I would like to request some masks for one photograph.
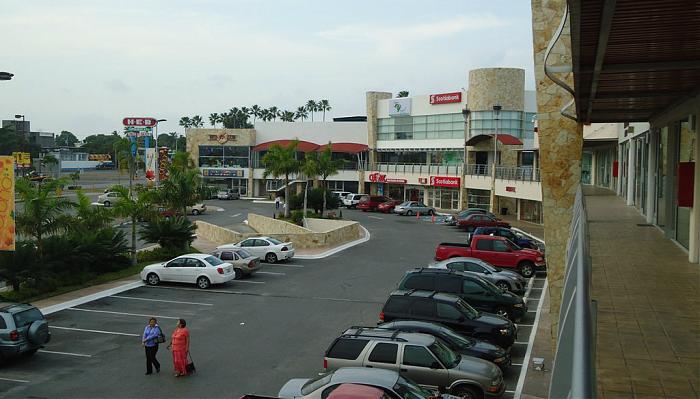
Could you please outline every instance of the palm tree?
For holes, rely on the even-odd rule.
[[[308,183],[310,178],[314,179],[318,176],[320,172],[318,160],[318,152],[309,152],[305,154],[305,158],[304,162],[300,166],[300,171],[304,176],[305,181],[303,209],[303,217],[304,227],[306,227],[307,206],[308,188]]]
[[[197,225],[182,217],[176,217],[167,219],[159,218],[152,219],[139,231],[139,237],[146,242],[159,244],[161,248],[183,250],[187,250],[196,238],[195,230],[196,232]]]
[[[196,128],[200,128],[203,127],[204,123],[202,117],[198,115],[197,115],[193,117],[192,117],[191,121],[192,125],[192,127]]]
[[[275,106],[273,106],[268,109],[268,110],[270,113],[271,119],[274,121],[276,121],[276,119],[279,115],[279,111],[277,107]]]
[[[158,202],[168,207],[168,208],[179,212],[186,217],[187,213],[187,207],[196,204],[200,199],[201,178],[198,169],[187,167],[179,167],[174,163],[170,169],[168,179],[162,182],[157,194],[157,198]]]
[[[293,122],[295,114],[294,112],[284,110],[286,111],[281,112],[280,117],[282,121],[287,122]]]
[[[219,121],[219,114],[217,113],[211,113],[209,117],[209,121],[211,125],[211,126],[215,127],[216,123],[220,122]]]
[[[322,111],[323,113],[323,120],[325,123],[325,115],[326,111],[329,111],[333,108],[329,105],[329,101],[326,99],[322,99],[317,103],[318,105],[319,111]]]
[[[318,175],[322,177],[323,197],[323,206],[321,214],[325,211],[327,204],[327,199],[326,186],[327,178],[338,173],[338,171],[342,166],[344,162],[343,160],[335,159],[332,158],[332,149],[331,142],[329,142],[325,149],[320,153],[318,157],[319,171]]]
[[[260,117],[262,112],[262,108],[258,105],[256,104],[251,107],[251,114],[253,115],[254,119],[254,125],[256,121],[256,119]]]
[[[403,90],[401,91],[399,91],[396,96],[398,98],[408,97],[409,95],[409,91]]]
[[[313,123],[314,117],[314,112],[318,111],[318,107],[316,102],[313,100],[308,100],[305,106],[308,111],[310,112],[312,121]]]
[[[48,180],[36,185],[27,179],[19,179],[16,183],[16,192],[19,199],[25,204],[16,214],[15,219],[18,232],[35,239],[38,254],[41,258],[43,251],[43,240],[45,236],[55,234],[66,231],[71,224],[72,218],[65,212],[75,206],[68,198],[56,196],[56,191],[66,183],[65,179]]]
[[[295,114],[295,119],[301,119],[303,123],[304,119],[308,118],[308,113],[305,107],[306,106],[301,106],[297,108],[297,110]]]
[[[59,162],[57,158],[52,154],[47,154],[42,158],[40,163],[42,167],[48,166],[51,171],[53,172],[53,166],[57,165]]]
[[[136,252],[136,228],[138,220],[146,220],[151,218],[154,212],[153,208],[154,200],[154,191],[142,190],[137,192],[134,197],[132,190],[120,185],[116,185],[109,190],[118,194],[114,206],[114,212],[116,215],[129,218],[131,222],[131,261],[133,266],[137,263]]]
[[[285,188],[285,199],[287,206],[285,206],[285,218],[289,218],[289,202],[290,198],[289,193],[289,179],[291,175],[299,171],[299,162],[296,158],[296,151],[299,141],[295,140],[285,147],[276,144],[270,147],[269,151],[262,157],[262,163],[265,168],[263,178],[270,176],[277,178],[284,176]]]
[[[251,114],[251,109],[247,107],[244,106],[240,108],[243,118],[241,119],[245,122],[247,119]],[[244,125],[243,127],[245,127]]]
[[[113,210],[110,208],[92,205],[92,200],[81,190],[77,190],[77,201],[75,205],[76,222],[71,225],[72,230],[79,233],[84,232],[93,232],[109,226],[114,218]]]
[[[184,116],[186,117],[181,117],[181,119],[179,121],[179,125],[183,127],[186,131],[186,129],[192,127],[192,120],[188,117]]]

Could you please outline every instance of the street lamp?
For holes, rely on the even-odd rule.
[[[493,106],[494,116],[495,122],[494,145],[494,150],[492,166],[492,173],[491,196],[490,200],[491,204],[491,213],[496,214],[496,201],[495,189],[497,157],[497,147],[499,124],[499,118],[502,107],[498,104]]]
[[[468,159],[467,140],[470,135],[469,126],[469,119],[471,111],[467,107],[466,103],[464,109],[461,111],[464,119],[465,125],[465,139],[463,155],[462,177],[462,181],[464,181],[466,176],[467,170],[466,172]],[[464,188],[460,186],[460,192],[462,195],[462,199],[460,202],[460,207],[466,202],[468,208],[468,200],[466,201],[464,200],[464,196],[466,193]]]
[[[165,119],[158,119],[157,121],[156,119],[155,134],[154,142],[155,148],[155,161],[156,165],[155,176],[155,185],[158,186],[159,180],[160,169],[159,168],[159,158],[158,135],[158,123],[168,121]]]
[[[14,75],[14,74],[7,72],[0,72],[0,80],[11,80]]]

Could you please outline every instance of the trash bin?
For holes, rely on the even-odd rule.
[[[502,207],[501,210],[501,215],[507,215],[508,213],[508,208],[506,207]]]

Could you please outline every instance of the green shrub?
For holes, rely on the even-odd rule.
[[[304,196],[303,193],[301,194],[291,194],[289,199],[288,204],[290,211],[303,209],[303,200]]]
[[[167,248],[159,247],[151,250],[141,251],[137,252],[137,260],[139,263],[146,262],[151,262],[166,261],[178,256],[189,253],[198,252],[197,250],[191,247],[187,249],[177,248]]]
[[[304,216],[303,215],[303,210],[295,210],[291,212],[290,217],[290,222],[301,226],[303,223]]]
[[[184,217],[174,217],[169,219],[159,218],[153,219],[144,226],[139,233],[140,238],[146,242],[159,244],[162,248],[178,248],[187,249],[196,238],[195,233],[197,226]]]

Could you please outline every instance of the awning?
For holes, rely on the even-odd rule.
[[[331,143],[331,152],[342,153],[355,154],[363,152],[368,151],[368,146],[364,144],[354,143]],[[321,152],[325,150],[328,146],[328,144],[325,144],[318,147],[317,151]]]
[[[258,152],[267,150],[274,145],[278,145],[282,147],[288,146],[294,140],[275,140],[256,145],[253,149],[254,152]],[[316,151],[319,147],[319,145],[311,142],[299,140],[298,142],[297,151],[304,152],[309,152]]]
[[[497,137],[498,141],[505,145],[523,145],[523,142],[521,140],[514,136],[506,134],[498,134]],[[493,134],[481,134],[471,137],[465,144],[468,146],[473,146],[479,143],[493,138]]]

